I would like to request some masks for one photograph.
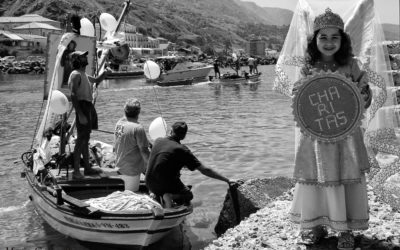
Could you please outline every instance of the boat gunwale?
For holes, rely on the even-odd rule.
[[[201,70],[206,69],[210,69],[210,70],[214,67],[210,65],[209,66],[199,67],[191,69],[178,70],[174,71],[173,69],[165,72],[163,72],[162,71],[161,76],[163,75],[166,75],[178,73],[190,71]]]
[[[189,214],[193,211],[193,205],[185,206],[181,206],[176,208],[172,208],[167,210],[163,209],[164,213],[162,217],[156,216],[152,210],[148,210],[128,211],[123,212],[119,211],[113,212],[95,208],[89,205],[96,214],[89,215],[90,209],[86,208],[89,212],[84,212],[85,208],[75,208],[71,205],[65,205],[65,201],[63,205],[57,205],[57,198],[52,195],[46,190],[41,190],[34,182],[38,183],[34,176],[33,172],[27,169],[26,178],[31,188],[46,202],[54,208],[66,214],[72,215],[76,217],[90,219],[113,220],[113,218],[121,218],[134,220],[138,220],[139,217],[150,217],[155,220],[170,219],[172,218],[185,216]]]

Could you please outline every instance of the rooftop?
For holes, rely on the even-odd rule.
[[[4,40],[5,37],[5,39],[14,40],[24,40],[24,39],[16,34],[6,31],[0,30],[0,40]]]
[[[16,17],[0,17],[0,23],[16,23],[20,22],[20,23],[39,22],[57,22],[57,21],[46,18],[36,14],[27,14],[22,16]]]
[[[49,24],[36,22],[32,22],[27,24],[26,24],[13,28],[13,30],[26,29],[40,29],[57,30],[62,30]]]

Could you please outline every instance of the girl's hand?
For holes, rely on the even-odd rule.
[[[361,89],[361,93],[364,98],[365,103],[364,108],[366,108],[366,109],[371,105],[372,99],[372,92],[369,86],[370,85],[364,85]]]

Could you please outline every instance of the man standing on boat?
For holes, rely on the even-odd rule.
[[[177,122],[173,124],[170,136],[162,138],[158,138],[154,143],[150,155],[148,167],[146,173],[146,184],[150,191],[160,198],[164,203],[165,208],[171,207],[175,202],[177,205],[189,203],[193,198],[193,195],[189,187],[183,184],[180,178],[180,172],[183,167],[187,167],[190,171],[199,170],[203,175],[226,182],[230,185],[236,183],[216,172],[210,168],[204,166],[192,153],[186,146],[179,142],[184,139],[188,130],[188,125],[184,122]]]
[[[145,172],[149,157],[149,142],[147,138],[146,133],[142,125],[138,122],[141,106],[139,100],[131,98],[126,101],[124,108],[125,116],[118,121],[115,127],[114,138],[114,148],[116,156],[116,166],[121,174],[121,179],[123,179],[125,184],[125,190],[129,190],[135,192],[139,190],[140,179],[140,175]]]
[[[217,74],[219,79],[220,77],[220,72],[219,68],[220,64],[218,59],[217,57],[214,61],[213,67],[214,66],[215,79],[217,79]]]
[[[252,74],[253,74],[253,72],[255,60],[251,55],[248,59],[249,73]]]
[[[107,75],[109,70],[104,71],[98,78],[87,75],[85,71],[88,64],[88,51],[75,51],[70,54],[73,71],[71,73],[68,82],[69,87],[71,91],[71,99],[76,115],[76,119],[77,137],[73,154],[74,166],[73,178],[78,179],[84,178],[80,172],[80,160],[82,154],[84,165],[84,175],[90,175],[97,174],[98,172],[91,168],[89,162],[89,142],[91,130],[98,128],[97,115],[93,102],[93,88],[92,84],[95,84],[95,88]]]

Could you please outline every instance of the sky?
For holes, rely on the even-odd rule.
[[[400,0],[375,0],[375,4],[380,17],[381,22],[384,23],[399,24],[399,14],[400,10],[399,5]],[[258,5],[262,7],[277,7],[291,10],[293,11],[296,6],[297,0],[241,0],[244,1],[249,1],[254,2]],[[316,1],[320,1],[318,0],[309,0],[309,2]],[[345,0],[338,0],[341,1],[347,1]]]

